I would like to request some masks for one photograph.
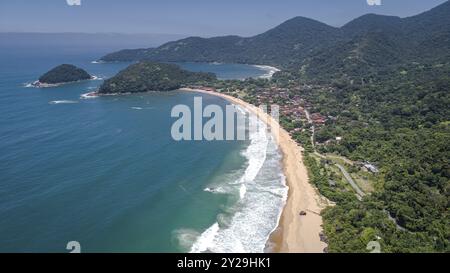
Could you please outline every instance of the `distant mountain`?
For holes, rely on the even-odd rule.
[[[335,28],[314,20],[301,17],[296,17],[284,23],[273,29],[249,39],[250,43],[246,53],[248,55],[253,54],[252,63],[272,64],[276,65],[285,66],[291,63],[295,63],[299,60],[304,58],[316,50],[327,47],[332,45],[342,37],[339,29]]]
[[[211,81],[216,79],[215,75],[211,73],[192,72],[181,69],[179,66],[173,64],[157,63],[148,61],[144,61],[129,66],[124,70],[120,72],[115,76],[105,81],[101,86],[98,92],[102,94],[121,93],[132,93],[152,91],[169,91],[179,89],[184,85],[193,84],[200,84],[205,81]]]
[[[352,38],[357,37],[366,34],[370,32],[382,32],[390,35],[395,34],[401,32],[402,19],[400,17],[392,16],[386,16],[374,14],[367,14],[353,20],[345,25],[341,29],[347,38]]]
[[[359,17],[340,28],[335,28],[314,20],[301,17],[293,18],[270,30],[257,36],[246,38],[235,36],[208,38],[192,37],[165,44],[157,48],[119,51],[102,57],[102,61],[128,61],[147,60],[181,62],[185,61],[198,62],[219,62],[261,64],[273,65],[311,77],[320,76],[329,78],[331,74],[335,76],[360,76],[404,63],[417,62],[450,61],[450,2],[448,1],[433,9],[413,17],[403,18],[370,14]]]
[[[157,48],[153,49],[124,50],[107,55],[101,58],[102,61],[134,61],[143,59],[147,59],[157,61],[168,61],[217,62],[250,63],[255,64],[263,64],[282,65],[290,63],[293,58],[301,58],[307,55],[312,50],[330,45],[339,37],[339,33],[338,29],[332,27],[314,20],[301,17],[296,17],[262,34],[253,37],[245,38],[237,36],[231,36],[208,38],[192,37],[173,42],[167,43]]]
[[[302,68],[300,72],[309,78],[352,77],[364,78],[374,73],[386,73],[400,66],[412,63],[445,63],[450,62],[450,2],[447,2],[431,10],[412,17],[404,18],[371,14],[365,15],[350,22],[341,28],[342,34],[342,39],[330,47],[317,50],[291,68]]]
[[[139,49],[126,49],[111,53],[101,58],[100,61],[107,62],[121,62],[136,61],[148,59],[148,56],[156,49],[152,48],[143,48]]]

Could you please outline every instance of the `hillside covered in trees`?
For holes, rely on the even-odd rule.
[[[336,120],[330,120],[316,132],[316,142],[329,144],[318,146],[319,153],[342,155],[354,161],[365,161],[374,162],[380,169],[380,173],[376,175],[376,191],[361,202],[345,193],[337,193],[328,184],[330,174],[323,164],[310,159],[309,162],[313,181],[327,197],[337,202],[337,206],[327,209],[324,213],[325,231],[329,239],[329,247],[331,252],[363,252],[368,241],[362,237],[373,239],[379,235],[384,252],[450,252],[450,167],[449,163],[450,153],[450,107],[450,65],[434,65],[403,67],[396,72],[364,84],[332,83],[332,89],[314,88],[301,95],[314,106],[314,110],[326,116],[334,116]],[[337,135],[341,137],[341,142],[333,141]]]
[[[83,80],[87,80],[93,78],[86,71],[73,65],[67,64],[62,64],[52,69],[43,75],[39,79],[39,83],[46,84],[56,84],[72,82]]]
[[[105,81],[101,86],[98,92],[102,94],[117,93],[132,93],[152,91],[169,91],[178,89],[185,85],[192,84],[199,84],[203,82],[210,82],[216,80],[216,76],[212,73],[190,72],[182,69],[178,66],[173,64],[159,63],[144,61],[129,66],[124,70],[120,72],[115,76]]]
[[[431,10],[415,16],[403,18],[370,14],[359,17],[340,28],[335,28],[314,20],[302,17],[295,17],[264,33],[251,37],[228,36],[208,38],[191,37],[177,41],[167,43],[157,48],[125,50],[109,54],[101,58],[102,61],[126,61],[149,60],[167,62],[217,62],[263,64],[272,65],[299,73],[300,75],[325,79],[331,76],[339,78],[343,77],[364,76],[369,72],[378,72],[382,67],[386,68],[395,64],[427,60],[449,60],[450,34],[450,2],[447,2]]]

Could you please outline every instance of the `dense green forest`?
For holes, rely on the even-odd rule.
[[[145,59],[148,60],[168,62],[213,62],[236,63],[263,64],[282,66],[294,59],[301,59],[308,54],[311,50],[324,47],[332,44],[337,37],[340,36],[338,29],[332,27],[317,21],[301,17],[296,17],[262,34],[247,38],[236,36],[230,36],[207,38],[191,37],[177,41],[167,43],[157,48],[129,50],[124,50],[109,54],[101,58],[102,61],[133,61]]]
[[[322,164],[308,155],[306,157],[312,181],[326,197],[333,201],[337,202],[337,206],[325,210],[323,214],[325,222],[325,232],[329,239],[329,252],[364,252],[367,242],[379,237],[384,252],[450,252],[450,217],[449,213],[450,195],[450,107],[450,63],[421,65],[415,63],[410,65],[402,65],[389,74],[371,75],[371,83],[330,82],[331,89],[316,87],[300,94],[314,105],[314,110],[328,116],[334,116],[338,119],[331,120],[317,132],[316,141],[323,142],[342,136],[342,142],[323,145],[318,148],[319,152],[339,154],[356,161],[366,161],[375,162],[381,169],[381,173],[376,176],[383,187],[360,202],[352,195],[328,185],[329,174]],[[303,143],[310,141],[304,137]]]
[[[68,64],[64,64],[56,67],[46,73],[39,78],[40,83],[50,84],[54,84],[72,82],[91,79],[91,75],[82,69],[72,65]]]
[[[101,61],[126,61],[149,60],[164,62],[213,62],[263,64],[272,65],[298,72],[321,79],[328,79],[331,73],[336,78],[345,77],[349,74],[363,76],[387,66],[401,62],[429,59],[434,60],[450,57],[450,1],[445,3],[431,10],[415,16],[403,18],[370,14],[359,17],[340,28],[332,27],[318,21],[302,17],[295,17],[264,33],[250,37],[228,36],[208,38],[192,37],[164,44],[157,48],[126,50],[115,52],[102,57]]]
[[[212,73],[190,72],[182,69],[178,66],[173,64],[159,63],[144,61],[129,66],[124,70],[120,72],[115,76],[105,81],[100,87],[99,92],[104,94],[111,93],[129,93],[153,91],[169,91],[178,89],[185,85],[192,84],[200,84],[206,82],[211,82],[216,80],[216,76]]]

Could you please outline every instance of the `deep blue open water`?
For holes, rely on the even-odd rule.
[[[242,252],[262,252],[269,233],[276,225],[286,192],[279,162],[281,156],[268,134],[251,134],[249,141],[177,142],[171,139],[170,130],[174,120],[170,115],[172,107],[179,104],[192,105],[195,94],[176,92],[104,97],[93,99],[81,99],[80,95],[96,89],[103,80],[89,81],[42,89],[24,87],[51,68],[62,63],[69,63],[85,68],[90,74],[106,79],[126,67],[127,63],[97,64],[90,63],[109,51],[100,49],[60,48],[0,48],[0,252],[68,252],[65,245],[70,241],[79,241],[82,252],[186,252],[191,251]],[[234,79],[260,76],[267,72],[251,66],[228,64],[189,64],[180,64],[186,69],[216,73],[219,78]],[[229,103],[217,97],[202,95],[204,104],[215,104],[224,107]]]

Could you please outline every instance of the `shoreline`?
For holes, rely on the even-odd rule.
[[[269,115],[265,113],[260,109],[239,99],[226,94],[198,89],[183,88],[179,91],[201,93],[220,97],[234,104],[240,105],[253,113],[270,127],[272,131],[279,130],[279,135],[274,134],[275,140],[283,156],[282,163],[283,170],[288,188],[288,196],[280,217],[278,221],[278,225],[270,235],[265,247],[271,246],[272,252],[287,253],[323,253],[327,245],[321,241],[319,235],[322,231],[322,218],[320,215],[321,210],[325,207],[325,200],[309,182],[307,170],[303,162],[302,148],[292,139],[288,132],[281,128],[277,122]],[[301,211],[306,211],[308,215],[300,216]]]
[[[259,78],[264,79],[268,79],[272,78],[274,74],[281,71],[281,70],[275,67],[266,65],[250,65],[252,66],[265,71],[267,73],[263,75],[258,77]]]
[[[43,83],[38,80],[35,81],[31,83],[25,83],[24,86],[28,88],[53,88],[71,84],[79,83],[87,81],[92,81],[103,80],[103,78],[95,76],[91,76],[91,78],[89,79],[73,81],[56,83]]]

